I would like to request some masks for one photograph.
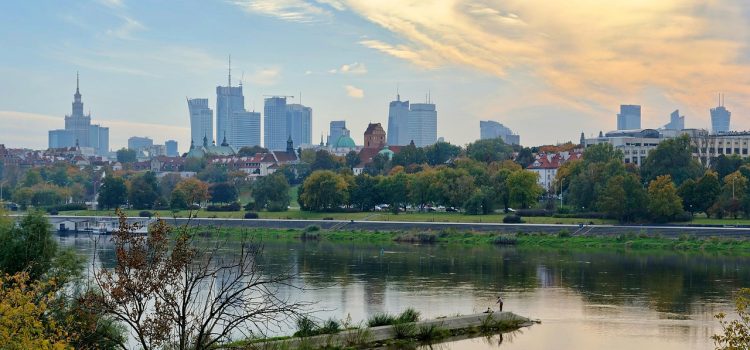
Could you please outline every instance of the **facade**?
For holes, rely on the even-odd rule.
[[[48,148],[80,147],[93,149],[96,155],[106,155],[109,150],[109,128],[91,124],[91,114],[84,115],[82,97],[80,93],[78,79],[77,77],[76,91],[74,95],[74,100],[72,104],[72,113],[65,116],[65,129],[50,130],[48,134]]]
[[[680,110],[674,110],[670,115],[670,122],[664,126],[664,129],[669,130],[681,130],[685,129],[684,122],[685,122],[685,118],[684,116],[680,116],[679,111]]]
[[[178,157],[179,155],[178,146],[178,142],[174,140],[169,140],[165,142],[166,154],[167,157]]]
[[[635,130],[641,128],[641,105],[620,105],[620,112],[617,116],[617,130]]]
[[[390,145],[407,145],[411,140],[409,137],[409,114],[410,108],[409,101],[400,101],[400,95],[397,94],[397,100],[390,102],[388,120],[388,138],[387,143]]]
[[[722,105],[717,107],[710,110],[712,130],[713,134],[724,133],[731,131],[730,126],[731,112]]]
[[[342,135],[350,136],[350,133],[348,129],[346,129],[346,122],[342,120],[340,121],[331,121],[329,125],[329,131],[328,138],[326,143],[329,145],[333,145]]]
[[[288,104],[286,107],[286,128],[287,137],[291,137],[294,144],[300,146],[308,146],[312,145],[312,108],[299,104]]]
[[[736,155],[742,158],[748,158],[750,146],[750,132],[729,132],[718,134],[710,133],[706,130],[690,130],[691,141],[694,146],[694,156],[700,160],[705,166],[710,167],[711,159],[723,155],[732,156]]]
[[[381,124],[379,123],[370,123],[367,128],[364,134],[364,148],[369,149],[377,149],[379,150],[386,146],[386,133]]]
[[[507,144],[516,145],[520,145],[520,135],[514,134],[512,130],[506,127],[502,124],[495,121],[487,120],[489,121],[480,121],[480,139],[493,139],[500,138]]]
[[[429,103],[413,103],[409,112],[408,125],[410,142],[413,141],[417,147],[424,147],[436,143],[437,139],[437,113],[435,104]]]
[[[271,97],[264,100],[264,147],[270,150],[284,150],[286,146],[286,142],[289,136],[287,133],[287,118],[286,97]]]
[[[650,129],[644,129],[640,130],[626,130],[609,132],[596,138],[584,139],[584,147],[589,147],[596,144],[605,143],[610,143],[614,148],[622,151],[624,157],[623,162],[641,165],[650,151],[656,148],[660,142],[666,139],[658,130]]]
[[[254,112],[243,111],[233,111],[230,121],[232,127],[229,131],[226,138],[228,143],[237,149],[244,147],[261,146],[261,120],[260,113]]]
[[[244,112],[244,99],[242,86],[232,87],[230,81],[228,86],[216,86],[216,93],[217,97],[216,102],[216,117],[217,121],[216,126],[216,140],[223,140],[225,137],[230,145],[235,146],[234,142],[232,129],[234,128],[232,116],[236,112]]]
[[[536,155],[534,162],[527,167],[527,170],[532,171],[538,175],[537,183],[550,193],[555,193],[555,187],[560,185],[555,183],[557,171],[564,163],[573,160],[582,159],[583,157],[582,152],[560,152],[556,153],[540,153]]]
[[[147,150],[153,146],[154,146],[153,140],[148,137],[141,137],[133,136],[128,139],[128,148],[132,150],[140,151]]]
[[[200,144],[205,136],[210,144],[214,142],[213,119],[213,110],[210,109],[208,103],[208,99],[200,98],[198,99],[188,99],[187,101],[190,115],[191,133],[191,142],[195,144]]]

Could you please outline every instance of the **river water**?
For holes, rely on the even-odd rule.
[[[414,307],[426,318],[481,312],[494,305],[497,295],[502,295],[506,310],[543,321],[542,323],[505,336],[499,345],[499,338],[476,338],[442,344],[442,349],[590,349],[625,350],[713,349],[711,335],[719,330],[713,315],[721,311],[731,312],[731,291],[750,286],[750,258],[699,254],[623,252],[619,251],[570,251],[566,250],[505,248],[488,246],[472,247],[314,242],[266,242],[263,265],[271,271],[291,265],[299,276],[296,283],[308,289],[297,298],[316,302],[317,316],[322,319],[350,317],[355,323],[377,312],[397,313],[408,307]],[[93,256],[93,244],[88,238],[60,237],[61,244],[74,247],[82,254]],[[104,244],[104,256],[108,253]]]

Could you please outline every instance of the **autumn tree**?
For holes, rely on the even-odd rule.
[[[598,199],[598,208],[611,217],[623,222],[632,222],[643,216],[648,202],[648,196],[637,175],[633,174],[628,174],[624,175],[618,175],[609,179],[605,188]]]
[[[543,190],[537,181],[538,175],[532,171],[520,170],[510,174],[506,182],[509,189],[509,196],[511,203],[516,203],[522,208],[527,208],[536,201],[543,192]]]
[[[335,209],[347,202],[348,198],[348,184],[340,175],[328,170],[314,171],[304,182],[302,186],[302,191],[300,195],[300,200],[305,208],[315,211],[321,211]]]
[[[178,183],[175,189],[183,192],[188,200],[189,204],[198,203],[208,201],[210,197],[208,184],[194,178],[188,178]]]
[[[661,222],[665,222],[675,218],[678,215],[682,213],[682,200],[677,194],[676,188],[669,175],[661,175],[649,183],[648,192],[649,201],[648,206],[648,211],[654,221]]]

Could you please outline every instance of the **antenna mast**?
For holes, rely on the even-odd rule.
[[[228,87],[231,87],[231,54],[229,55],[228,64]]]

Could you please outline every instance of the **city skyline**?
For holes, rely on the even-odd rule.
[[[582,129],[588,135],[614,129],[612,119],[621,103],[643,105],[642,128],[659,128],[672,110],[679,109],[687,118],[686,127],[711,128],[710,109],[716,107],[715,94],[725,92],[726,108],[732,111],[732,130],[750,129],[750,66],[750,52],[747,42],[750,5],[739,1],[719,1],[699,6],[700,2],[663,1],[658,4],[616,1],[606,6],[585,0],[570,5],[511,2],[498,7],[480,3],[401,3],[385,1],[378,6],[358,1],[244,1],[218,2],[207,6],[198,2],[156,6],[131,1],[101,0],[68,5],[51,2],[41,4],[3,3],[0,28],[15,34],[0,39],[8,53],[0,59],[5,82],[0,88],[0,120],[6,127],[0,133],[3,142],[21,147],[45,148],[46,131],[34,126],[49,125],[48,130],[64,127],[59,115],[67,109],[74,71],[81,70],[88,103],[98,122],[111,128],[110,149],[124,146],[129,136],[145,134],[160,143],[173,138],[183,145],[190,145],[190,130],[184,98],[206,96],[211,86],[226,85],[226,57],[232,55],[235,80],[244,82],[247,111],[262,109],[263,94],[305,94],[304,104],[315,109],[312,135],[324,134],[332,120],[345,120],[358,144],[369,121],[388,125],[388,106],[398,87],[402,95],[414,97],[430,91],[440,110],[437,134],[458,145],[480,138],[474,125],[481,120],[496,120],[513,129],[530,145],[577,140]],[[586,21],[592,27],[590,39],[571,32],[574,22]],[[233,30],[217,28],[213,23],[219,19]],[[26,16],[35,21],[19,21]]]

